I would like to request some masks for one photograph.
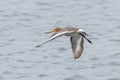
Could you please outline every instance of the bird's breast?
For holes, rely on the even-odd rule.
[[[69,33],[63,34],[66,36],[76,36],[78,34],[75,32],[71,32],[73,33]]]

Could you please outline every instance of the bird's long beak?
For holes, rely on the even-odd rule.
[[[48,32],[45,32],[45,34],[56,32],[55,30],[52,30]]]

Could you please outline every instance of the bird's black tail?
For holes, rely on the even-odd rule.
[[[84,37],[91,45],[92,43],[93,42],[86,37],[87,35],[88,37],[88,34],[84,32],[81,32],[80,35]]]

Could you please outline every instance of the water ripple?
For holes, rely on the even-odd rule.
[[[109,78],[106,80],[120,80],[120,78]]]
[[[0,76],[0,80],[8,80],[6,79],[13,80],[50,80],[48,79],[55,80],[91,80],[89,79],[98,80],[120,80],[120,68],[119,70],[120,62],[120,48],[119,50],[120,40],[120,13],[119,7],[120,1],[118,0],[58,0],[60,1],[52,0],[2,0],[0,4],[0,61],[0,65],[1,63],[0,70],[1,72]],[[77,26],[83,29],[88,33],[90,38],[93,42],[92,48],[85,40],[85,46],[84,54],[80,59],[74,60],[71,50],[71,46],[66,43],[67,38],[58,39],[54,45],[50,45],[55,42],[54,41],[39,48],[34,47],[36,43],[41,43],[39,42],[48,38],[48,35],[44,35],[44,31],[45,32],[56,27],[56,26],[60,26],[64,27],[69,26]],[[55,47],[62,43],[63,47]]]
[[[38,77],[43,78],[49,76],[46,74],[42,74],[38,75]]]
[[[91,80],[87,78],[78,74],[74,74],[76,75],[72,75],[71,77],[64,78],[64,80]]]
[[[120,57],[120,53],[116,53],[111,55],[110,56],[110,57],[115,58],[119,58]]]

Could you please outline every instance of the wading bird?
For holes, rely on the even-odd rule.
[[[86,34],[87,33],[82,30],[82,29],[70,27],[61,28],[57,27],[59,28],[55,28],[55,29],[48,32],[46,32],[46,34],[49,33],[54,33],[51,37],[41,44],[36,46],[37,47],[39,47],[46,43],[59,37],[64,35],[65,36],[70,36],[70,39],[73,53],[74,59],[78,59],[81,55],[83,53],[84,47],[84,39],[86,39],[89,43],[93,44],[92,43],[86,36],[89,36]]]

